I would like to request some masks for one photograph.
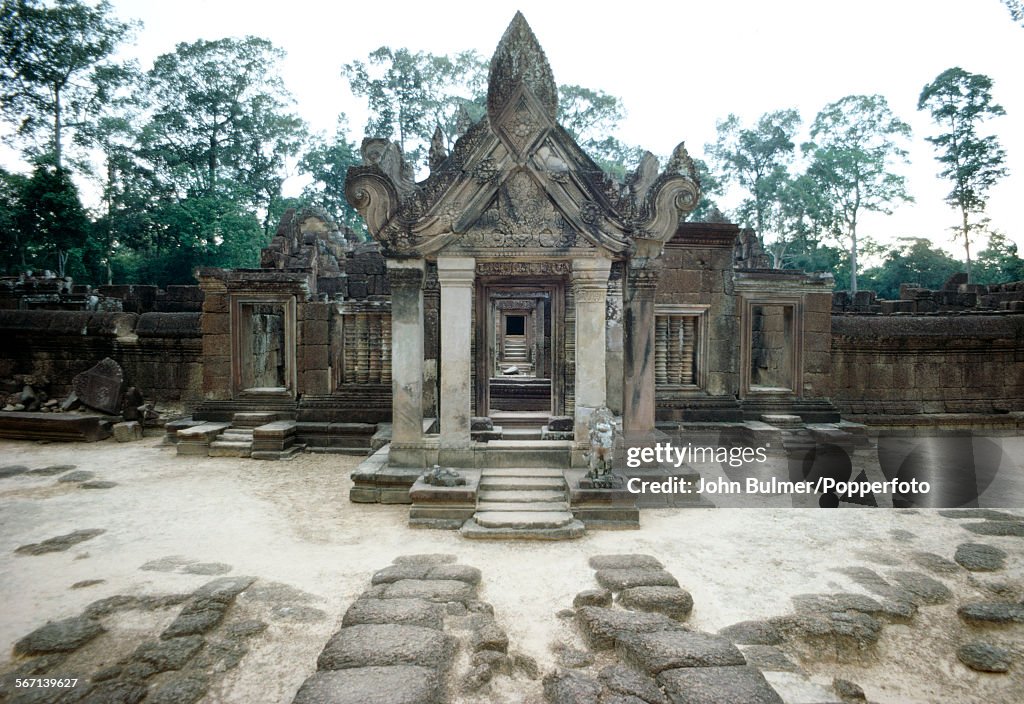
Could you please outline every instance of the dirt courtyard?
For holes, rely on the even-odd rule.
[[[949,597],[921,600],[913,618],[886,623],[870,646],[853,657],[833,657],[791,644],[780,645],[810,683],[830,690],[835,676],[859,684],[871,702],[1024,702],[1024,509],[1002,509],[1001,516],[962,518],[933,510],[744,508],[643,510],[639,531],[589,531],[583,538],[563,543],[467,541],[456,532],[408,529],[406,506],[350,504],[348,474],[360,458],[306,453],[289,462],[181,457],[154,437],[133,443],[52,444],[0,441],[0,673],[4,673],[0,701],[41,701],[12,686],[14,674],[27,672],[28,655],[14,655],[16,643],[44,624],[89,614],[105,630],[86,645],[36,668],[47,677],[88,677],[116,665],[174,621],[184,597],[160,600],[167,595],[191,595],[213,580],[245,576],[256,579],[236,596],[225,622],[238,637],[205,642],[204,702],[288,704],[316,669],[317,658],[352,602],[370,587],[371,577],[401,555],[443,552],[482,572],[478,592],[508,636],[508,648],[535,661],[541,677],[512,670],[471,694],[455,686],[450,697],[457,702],[544,702],[542,675],[565,665],[565,652],[587,653],[568,610],[579,592],[597,587],[588,558],[604,554],[639,553],[656,557],[694,599],[687,627],[711,633],[742,621],[763,621],[794,613],[794,595],[839,593],[872,595],[864,574],[892,580],[910,572],[948,589]],[[968,668],[957,656],[958,647],[977,640],[1009,652],[1009,672],[990,673]],[[970,570],[952,562],[960,544],[982,543],[1006,554],[994,569]],[[957,612],[965,603],[998,603],[1016,609],[1008,618],[973,622]],[[151,678],[150,685],[177,683],[170,668]],[[610,655],[596,652],[589,667],[599,667]],[[980,521],[1000,530],[970,529]],[[88,530],[64,541],[44,542]]]

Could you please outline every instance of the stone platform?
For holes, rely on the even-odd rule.
[[[119,417],[87,414],[71,413],[16,412],[0,412],[0,438],[24,440],[79,442],[96,442],[110,437],[112,424],[121,421]]]

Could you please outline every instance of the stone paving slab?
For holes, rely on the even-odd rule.
[[[388,585],[383,592],[383,598],[420,598],[436,602],[445,602],[456,601],[464,604],[475,597],[473,586],[458,580],[401,580]]]
[[[616,640],[616,652],[622,660],[652,675],[656,675],[666,670],[688,667],[717,667],[746,665],[746,661],[740,651],[724,637],[699,632],[678,630],[624,635]]]
[[[441,701],[438,675],[433,668],[405,666],[355,668],[343,670],[318,672],[307,680],[299,690],[293,704],[437,704]]]
[[[686,668],[667,670],[658,675],[658,681],[665,689],[673,704],[784,704],[784,701],[769,684],[762,673],[755,668],[744,666],[733,667],[716,667]]]
[[[422,599],[357,599],[349,608],[345,614],[342,624],[345,627],[363,624],[390,624],[410,625],[439,630],[443,629],[443,620],[444,610],[442,605]]]
[[[601,569],[596,571],[595,577],[600,585],[615,592],[635,587],[648,586],[668,586],[679,587],[678,581],[668,572],[662,569],[640,568],[625,568],[621,569]]]
[[[681,630],[679,623],[662,614],[639,612],[631,612],[595,606],[584,606],[576,609],[576,619],[584,639],[591,648],[597,650],[604,650],[613,648],[617,639],[625,635],[651,632]]]
[[[330,639],[318,658],[317,665],[319,670],[337,670],[377,666],[410,665],[445,670],[449,665],[454,652],[454,642],[451,637],[432,629],[419,626],[392,624],[361,624],[343,628]]]

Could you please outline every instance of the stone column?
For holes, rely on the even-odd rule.
[[[471,347],[472,305],[475,264],[475,258],[439,256],[436,261],[440,288],[440,345],[441,349],[440,370],[440,463],[456,466],[473,466],[470,427],[471,405]]]
[[[655,293],[661,268],[649,260],[644,268],[629,268],[627,272],[627,283],[624,301],[624,352],[623,375],[624,404],[623,411],[623,433],[626,438],[640,438],[654,433],[655,425],[656,352],[655,347]]]
[[[397,260],[387,259],[387,266],[391,289],[392,339],[392,440],[388,464],[399,467],[423,466],[423,413],[422,409],[424,342],[423,319],[423,292],[424,260]]]
[[[611,261],[603,258],[573,260],[572,280],[575,303],[575,353],[576,357],[574,429],[577,447],[587,444],[589,418],[593,410],[606,404],[606,309],[607,287]]]

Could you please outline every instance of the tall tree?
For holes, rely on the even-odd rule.
[[[229,199],[263,215],[265,231],[269,228],[268,214],[275,199],[279,199],[288,159],[298,154],[306,136],[304,122],[289,109],[293,101],[278,73],[278,63],[284,54],[265,39],[251,36],[239,40],[230,38],[179,44],[174,52],[157,58],[147,77],[150,118],[142,133],[142,155],[154,165],[154,169],[179,199],[193,197]]]
[[[37,165],[22,189],[16,217],[16,225],[21,234],[21,247],[35,248],[41,257],[40,266],[53,266],[59,276],[65,276],[69,260],[73,254],[79,254],[88,241],[90,223],[81,204],[77,189],[71,180],[67,170],[45,162]]]
[[[811,142],[802,146],[811,163],[807,172],[827,196],[836,218],[834,229],[847,238],[849,244],[850,290],[856,293],[858,266],[858,228],[862,214],[866,212],[890,213],[894,203],[913,200],[906,191],[906,178],[892,171],[894,163],[906,160],[906,151],[899,145],[899,141],[910,137],[910,127],[893,114],[882,95],[852,95],[825,106],[817,115],[811,127]]]
[[[1003,3],[1009,11],[1013,20],[1024,26],[1024,4],[1019,0],[1002,0]]]
[[[487,66],[474,51],[462,51],[452,57],[383,46],[372,52],[366,61],[357,60],[342,66],[342,76],[348,80],[352,94],[367,99],[370,115],[366,128],[367,135],[396,141],[413,167],[424,165],[428,146],[436,128],[440,126],[449,148],[456,138],[461,114],[468,111],[470,120],[481,116],[486,87]]]
[[[361,157],[355,144],[349,141],[346,118],[343,114],[339,118],[335,135],[330,142],[317,139],[300,159],[299,169],[312,177],[313,181],[303,189],[303,201],[322,208],[334,218],[336,222],[349,228],[364,238],[366,234],[363,220],[347,201],[344,191],[344,184],[349,166],[361,164]]]
[[[601,90],[595,90],[573,84],[558,86],[558,121],[601,167],[620,180],[634,167],[638,164],[644,152],[638,147],[623,143],[614,136],[626,114],[622,100]]]
[[[933,120],[944,131],[926,139],[934,145],[938,153],[937,159],[944,167],[939,176],[952,182],[952,189],[946,197],[946,203],[960,212],[960,223],[953,229],[964,243],[968,281],[971,277],[971,234],[981,226],[978,222],[972,222],[972,216],[983,214],[986,204],[986,191],[1008,172],[1004,165],[1006,154],[994,135],[978,135],[978,127],[987,119],[1005,114],[1005,110],[993,101],[991,94],[992,80],[984,75],[971,73],[959,67],[953,67],[941,73],[935,80],[924,87],[918,101],[918,110],[929,110]]]
[[[117,87],[131,79],[131,71],[111,59],[119,45],[129,36],[133,26],[113,18],[111,5],[104,0],[94,7],[75,0],[57,0],[45,5],[41,0],[4,0],[0,7],[0,108],[6,120],[13,124],[27,156],[32,157],[48,154],[58,169],[64,167],[67,135],[70,130],[72,141],[81,146],[91,145],[90,127],[101,109],[112,101]]]
[[[801,120],[798,111],[790,109],[763,114],[753,127],[744,127],[738,117],[732,114],[717,124],[718,137],[714,144],[705,145],[705,149],[726,181],[737,185],[748,193],[737,213],[745,224],[754,228],[762,239],[775,228],[775,214],[771,211],[778,200],[779,192],[787,177],[787,166],[792,160],[795,149],[793,140]]]
[[[975,279],[976,283],[987,284],[1011,282],[1024,280],[1024,262],[1019,255],[1017,245],[1002,233],[998,231],[994,231],[990,234],[987,248],[980,251],[977,257],[977,269]]]

